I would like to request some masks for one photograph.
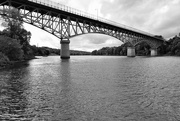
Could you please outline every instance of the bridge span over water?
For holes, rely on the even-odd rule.
[[[118,39],[124,43],[128,42],[132,45],[128,48],[127,52],[128,56],[135,56],[135,49],[134,47],[139,43],[143,41],[147,42],[150,45],[151,49],[151,55],[153,56],[157,55],[157,48],[165,41],[162,39],[158,38],[154,35],[137,29],[120,24],[115,22],[98,17],[94,15],[89,14],[67,6],[47,0],[1,0],[0,3],[0,8],[1,12],[0,14],[9,17],[11,17],[11,13],[13,8],[16,8],[22,17],[24,22],[30,24],[46,31],[52,34],[60,39],[61,49],[61,57],[62,59],[66,59],[70,58],[70,53],[69,48],[70,38],[84,34],[92,33],[96,33],[108,35],[114,37]]]

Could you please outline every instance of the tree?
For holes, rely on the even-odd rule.
[[[93,50],[95,51],[92,51],[92,55],[97,55],[97,50]]]
[[[24,29],[23,23],[23,19],[18,10],[19,9],[12,8],[11,7],[9,11],[9,9],[5,9],[4,12],[5,13],[9,13],[5,16],[2,16],[4,20],[3,24],[2,25],[6,28],[3,31],[4,34],[5,32],[5,35],[10,37],[11,38],[20,40],[20,44],[22,45],[26,45],[29,44],[31,36],[31,32],[28,31]]]
[[[11,6],[10,10],[8,7],[8,9],[4,9],[3,12],[4,12],[6,16],[2,16],[4,20],[5,21],[1,24],[6,28],[4,31],[8,36],[14,39],[18,39],[18,36],[20,32],[23,27],[23,21],[22,17],[21,17],[19,12],[18,9],[12,8]]]
[[[136,54],[142,56],[146,56],[150,54],[150,47],[145,41],[141,41],[143,42],[138,43],[135,48],[136,50]]]
[[[3,17],[4,20],[3,25],[5,28],[2,33],[2,34],[11,38],[15,40],[20,40],[18,41],[21,46],[22,51],[23,49],[24,57],[28,58],[29,55],[30,58],[34,58],[32,57],[33,53],[31,49],[30,44],[29,44],[31,36],[31,32],[28,31],[24,29],[23,24],[23,19],[18,10],[19,9],[12,8],[12,7],[9,9],[5,9],[4,12],[5,13],[8,15],[4,16]]]
[[[155,35],[154,37],[165,40],[163,36],[161,35]]]
[[[13,61],[22,60],[23,56],[23,51],[21,49],[21,44],[20,46],[19,41],[11,38],[10,37],[0,36],[0,52],[5,54],[9,59],[11,61]]]

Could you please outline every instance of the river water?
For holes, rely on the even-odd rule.
[[[131,58],[115,56],[72,56],[70,60],[62,60],[57,56],[53,56],[51,57],[37,57],[41,59],[37,59],[22,63],[8,69],[4,69],[0,70],[0,121],[180,121],[180,58],[176,57],[139,57]]]

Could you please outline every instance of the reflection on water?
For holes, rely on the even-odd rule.
[[[68,60],[62,60],[58,57],[39,57],[42,59],[37,59],[21,64],[17,64],[16,66],[9,69],[0,70],[0,120],[5,121],[178,121],[180,118],[180,81],[179,83],[180,75],[180,66],[179,58],[175,57],[160,57],[152,58],[138,57],[134,58],[120,57],[108,57],[80,56],[76,56]]]
[[[25,91],[28,85],[27,84],[25,81],[21,81],[26,77],[24,77],[27,73],[25,68],[19,69],[17,67],[16,71],[12,70],[12,71],[5,70],[2,74],[0,73],[0,110],[0,119],[5,120],[17,120],[22,119],[25,115],[24,113],[27,107],[27,104],[26,95],[24,95],[24,91]]]

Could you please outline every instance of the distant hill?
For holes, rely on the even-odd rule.
[[[91,52],[82,51],[76,50],[70,50],[70,54],[73,55],[91,55]]]

